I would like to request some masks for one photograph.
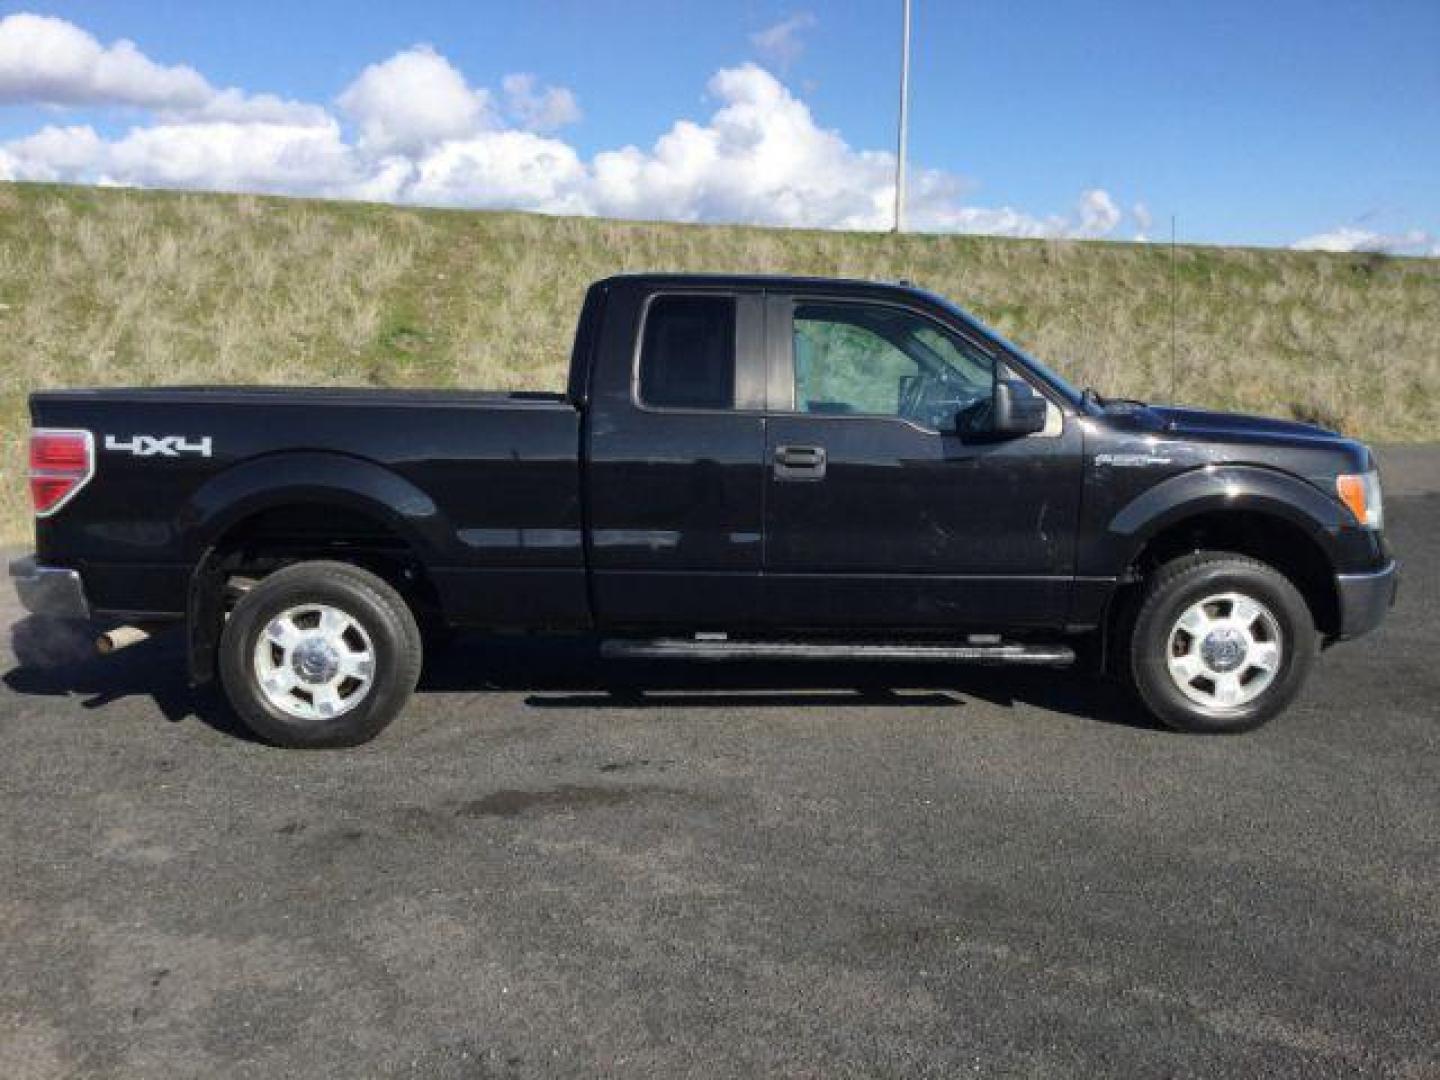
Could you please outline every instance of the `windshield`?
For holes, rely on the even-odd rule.
[[[949,299],[935,294],[928,294],[931,298],[972,328],[995,343],[1018,360],[1034,375],[1079,411],[1085,411],[1082,392],[1037,359]]]

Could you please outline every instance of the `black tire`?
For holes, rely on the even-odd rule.
[[[256,735],[273,744],[294,748],[333,748],[359,745],[375,737],[402,710],[416,686],[422,663],[422,640],[412,611],[396,590],[378,576],[350,564],[327,561],[297,563],[266,576],[241,598],[225,623],[219,646],[219,671],[227,696],[239,717]],[[372,660],[368,688],[353,706],[333,716],[297,716],[276,705],[261,685],[255,650],[269,623],[290,609],[312,604],[333,607],[352,619],[369,639],[366,644]]]
[[[1174,560],[1160,567],[1145,584],[1126,641],[1126,667],[1130,682],[1146,710],[1171,729],[1195,733],[1236,733],[1256,729],[1280,713],[1294,700],[1309,675],[1319,645],[1311,610],[1293,583],[1272,567],[1252,558],[1225,552],[1201,552]],[[1178,656],[1186,651],[1184,639],[1172,646],[1172,634],[1182,616],[1193,606],[1217,594],[1238,594],[1261,604],[1279,628],[1280,659],[1269,684],[1251,700],[1235,706],[1203,705],[1189,697],[1168,667],[1171,647]],[[1191,690],[1205,695],[1208,676],[1203,669]]]

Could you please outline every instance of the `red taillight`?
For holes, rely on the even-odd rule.
[[[90,479],[94,471],[94,446],[91,432],[80,430],[37,429],[32,432],[30,442],[30,489],[36,515],[42,517],[54,513],[78,492]]]

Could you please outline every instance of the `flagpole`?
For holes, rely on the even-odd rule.
[[[909,98],[908,88],[910,61],[911,14],[911,0],[903,0],[902,50],[897,147],[894,230],[897,234],[904,231],[905,221],[906,158],[908,138]]]

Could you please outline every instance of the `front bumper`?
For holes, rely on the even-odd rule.
[[[9,562],[9,572],[22,605],[34,614],[59,618],[90,619],[91,611],[79,572],[72,569],[41,566],[32,554]]]
[[[1379,625],[1395,601],[1398,589],[1399,571],[1397,561],[1391,560],[1386,566],[1376,571],[1354,574],[1340,574],[1336,576],[1340,607],[1340,639],[1351,639],[1369,632]]]

